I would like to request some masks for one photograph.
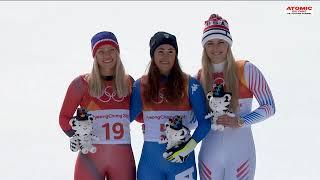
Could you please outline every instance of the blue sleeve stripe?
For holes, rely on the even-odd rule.
[[[271,112],[270,106],[266,105],[263,106],[261,106],[257,109],[264,111],[265,111],[267,116],[272,113]]]
[[[254,112],[248,116],[249,119],[253,119],[253,120],[261,117],[256,113]]]
[[[251,63],[246,63],[247,68],[245,69],[246,71],[246,76],[248,80],[249,88],[254,95],[259,104],[258,108],[252,112],[244,116],[243,117],[244,120],[246,125],[247,125],[259,122],[265,119],[266,119],[275,113],[275,105],[273,97],[270,89],[263,75],[259,69]]]
[[[274,105],[273,98],[269,87],[265,79],[259,69],[252,65],[253,64],[248,64],[250,65],[250,69],[249,73],[250,73],[249,77],[253,77],[249,80],[250,87],[254,94],[259,104],[262,105],[268,104],[272,106],[273,107]]]
[[[253,121],[252,122],[256,120],[258,120],[262,118],[263,118],[263,116],[255,112],[253,112],[248,115],[243,118],[249,121]]]

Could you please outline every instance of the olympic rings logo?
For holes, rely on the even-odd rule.
[[[214,89],[217,85],[222,84],[224,86],[225,86],[225,82],[223,78],[217,77],[219,78],[215,78],[213,81],[213,85],[212,88]]]
[[[124,99],[124,97],[120,98],[117,95],[115,91],[114,93],[112,86],[107,86],[104,91],[104,93],[99,99],[100,101],[105,102],[109,102],[111,100],[118,102],[122,102]]]
[[[165,88],[161,88],[159,91],[159,97],[156,99],[152,99],[151,101],[156,104],[168,103],[169,102],[166,98],[164,94]],[[182,93],[182,97],[184,97],[184,93]]]
[[[168,102],[168,101],[164,95],[164,92],[165,88],[161,88],[159,91],[159,97],[157,99],[159,100],[157,101],[154,99],[152,99],[152,102],[156,104],[162,104],[164,102]]]

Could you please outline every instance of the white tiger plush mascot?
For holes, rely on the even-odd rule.
[[[97,148],[92,145],[93,140],[98,140],[98,137],[92,134],[93,130],[93,126],[92,126],[94,118],[92,115],[88,114],[86,110],[82,108],[78,108],[77,111],[77,116],[72,118],[69,122],[69,123],[74,131],[75,129],[75,134],[71,137],[70,142],[70,149],[74,152],[80,150],[83,154],[87,154],[88,152],[95,153]]]
[[[222,85],[219,85],[214,87],[214,91],[209,91],[207,95],[207,98],[209,106],[211,110],[211,112],[206,115],[205,118],[206,119],[212,118],[211,119],[211,129],[214,130],[224,131],[224,126],[222,125],[218,125],[216,122],[219,116],[226,114],[231,117],[235,117],[235,114],[229,111],[229,107],[231,100],[231,93],[225,93]]]
[[[169,119],[169,121],[165,123],[165,128],[166,128],[165,132],[166,136],[165,140],[161,142],[167,142],[166,149],[167,150],[163,153],[163,157],[166,158],[170,155],[172,154],[172,150],[175,148],[177,148],[187,142],[191,138],[190,131],[188,128],[183,125],[182,124],[182,117],[180,116],[175,116],[175,118],[171,119]]]

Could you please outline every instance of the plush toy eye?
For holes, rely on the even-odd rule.
[[[230,102],[231,98],[231,95],[227,94],[225,94],[224,98],[225,96],[225,102]]]
[[[182,137],[185,133],[186,132],[182,131],[181,135]]]

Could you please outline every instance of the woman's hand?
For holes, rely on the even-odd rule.
[[[219,116],[216,122],[218,123],[216,124],[220,124],[226,127],[234,128],[238,128],[243,126],[243,121],[238,118],[240,117],[235,116],[237,117],[231,117],[227,115],[221,115],[223,116]]]

